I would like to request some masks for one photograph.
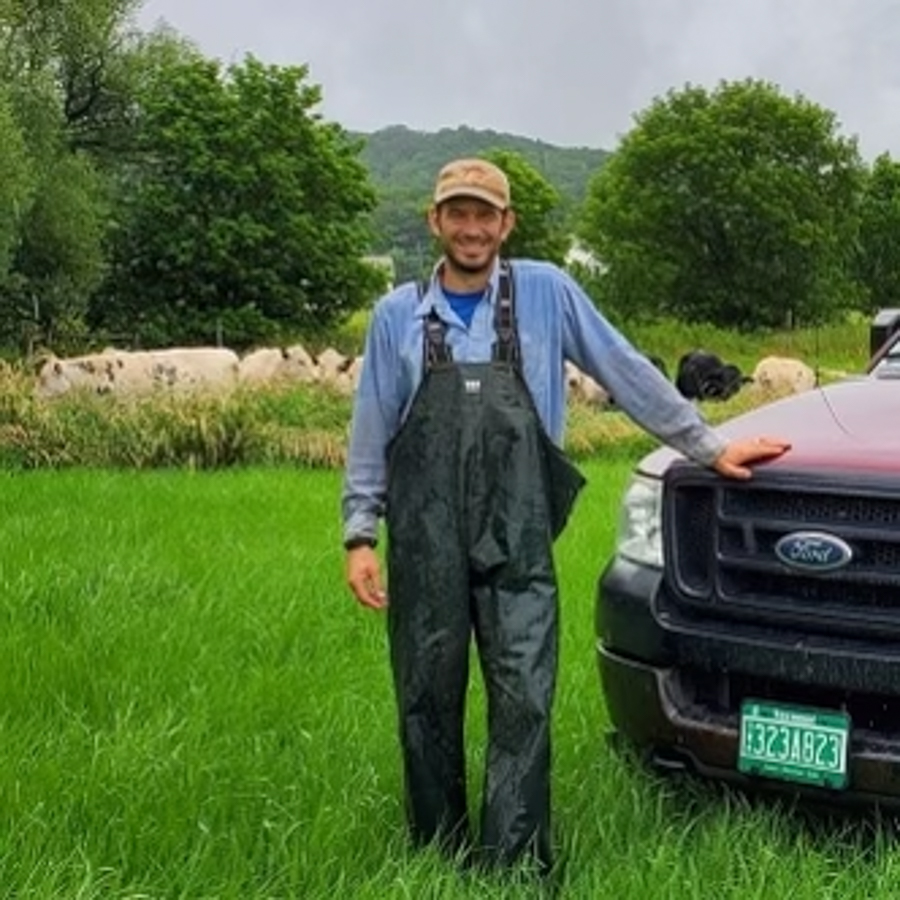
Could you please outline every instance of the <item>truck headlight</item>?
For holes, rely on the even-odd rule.
[[[641,565],[662,568],[664,563],[661,526],[662,516],[662,481],[642,475],[634,475],[626,489],[621,506],[616,553]]]

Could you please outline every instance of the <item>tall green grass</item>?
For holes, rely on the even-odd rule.
[[[343,463],[350,415],[350,399],[322,386],[280,385],[240,389],[229,393],[159,394],[142,397],[99,396],[86,392],[75,392],[45,401],[34,396],[32,383],[20,373],[0,370],[0,465],[9,468],[64,468],[69,466],[141,469],[185,466],[206,469],[253,464],[298,464],[309,467],[333,467]]]
[[[528,881],[466,875],[432,853],[412,854],[405,839],[394,713],[382,617],[357,607],[344,586],[338,515],[339,472],[269,469],[208,472],[44,471],[0,475],[0,898],[515,898],[539,894]],[[593,614],[596,579],[613,546],[618,498],[631,465],[625,457],[583,462],[589,484],[557,549],[562,598],[561,668],[555,720],[554,809],[560,867],[555,884],[560,896],[580,898],[888,898],[900,894],[900,860],[887,831],[863,822],[812,826],[791,811],[689,781],[662,781],[608,746],[595,659]],[[484,729],[484,696],[474,677],[468,720],[472,807],[478,799]]]

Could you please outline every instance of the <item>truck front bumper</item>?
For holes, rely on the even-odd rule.
[[[835,804],[878,804],[900,808],[900,655],[896,647],[868,645],[836,637],[809,638],[727,621],[685,617],[666,596],[660,573],[620,560],[613,562],[601,578],[598,591],[597,648],[600,677],[611,722],[618,733],[667,768],[688,768],[703,776],[749,788],[769,788],[806,795]],[[850,711],[852,724],[848,760],[848,785],[845,789],[813,788],[746,775],[737,770],[741,702],[747,695],[770,701]]]
[[[609,715],[616,730],[632,744],[648,752],[653,763],[667,769],[684,768],[703,776],[751,790],[761,788],[792,792],[836,804],[868,804],[900,808],[900,742],[861,730],[853,729],[848,761],[849,787],[840,791],[802,786],[745,775],[737,770],[739,724],[736,715],[715,715],[681,697],[680,677],[673,669],[659,668],[622,657],[598,645],[600,672]]]

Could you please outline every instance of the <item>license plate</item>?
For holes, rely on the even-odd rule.
[[[741,709],[738,769],[742,772],[800,783],[839,789],[847,785],[847,761],[850,726],[849,716],[841,712],[772,704],[756,700],[745,700]]]

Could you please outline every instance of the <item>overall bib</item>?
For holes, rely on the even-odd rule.
[[[550,718],[557,668],[557,584],[552,555],[552,542],[561,531],[584,480],[546,433],[521,374],[511,271],[503,265],[495,318],[496,339],[490,363],[454,363],[444,339],[446,327],[433,310],[425,322],[423,379],[403,425],[389,447],[386,519],[388,540],[389,638],[404,767],[407,813],[413,840],[420,845],[436,839],[451,850],[466,846],[469,834],[463,733],[470,641],[474,633],[487,694],[488,738],[480,838],[487,861],[506,864],[527,853],[550,866]]]

